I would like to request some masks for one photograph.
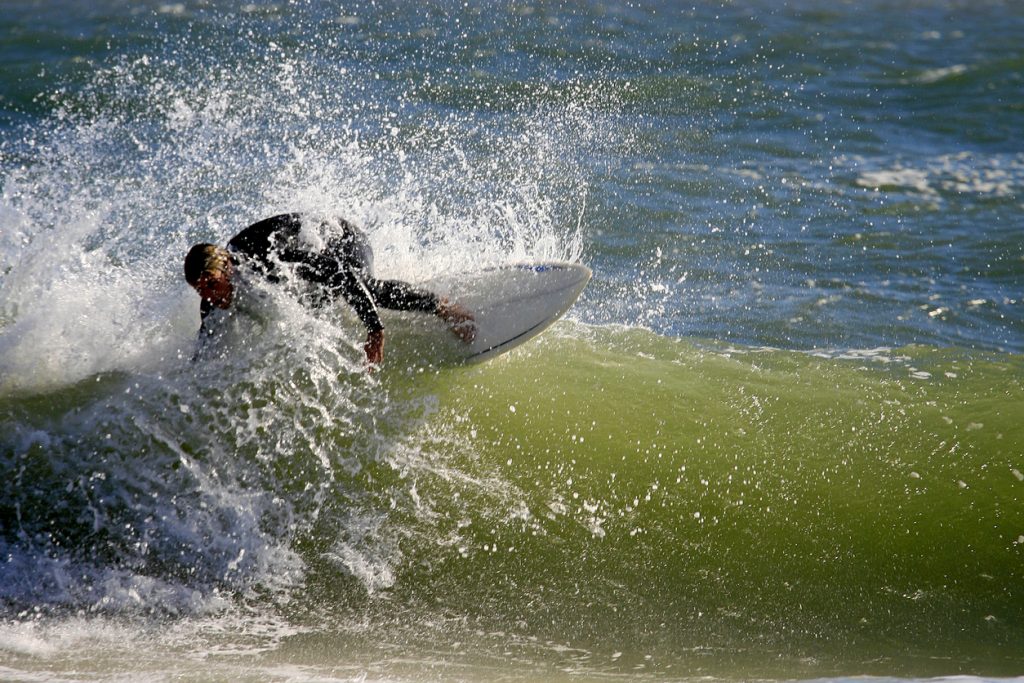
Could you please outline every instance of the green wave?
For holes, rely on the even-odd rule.
[[[310,348],[258,349],[224,364],[191,365],[179,377],[109,376],[74,387],[60,403],[45,397],[14,397],[4,403],[6,481],[0,517],[8,563],[4,599],[11,606],[55,600],[106,611],[111,580],[167,586],[144,600],[143,609],[178,613],[197,595],[230,596],[261,611],[284,611],[286,619],[316,635],[292,639],[287,650],[317,656],[327,646],[364,652],[440,652],[464,644],[474,660],[503,661],[511,650],[533,664],[571,665],[585,672],[682,671],[734,676],[1018,674],[1024,664],[1024,461],[1024,357],[923,347],[862,351],[798,352],[667,338],[642,329],[561,323],[534,342],[481,366],[431,367],[395,338],[381,373],[369,379],[341,353],[335,360],[311,351],[330,348],[329,338]],[[38,572],[53,565],[72,567],[57,582]]]
[[[1013,674],[1024,664],[1024,505],[1024,427],[1024,358],[929,348],[822,353],[745,349],[670,339],[637,329],[561,326],[540,341],[484,366],[440,372],[431,379],[438,410],[412,438],[426,461],[445,463],[446,475],[417,481],[417,509],[431,511],[406,527],[404,565],[390,591],[387,612],[460,614],[486,632],[519,633],[525,638],[565,640],[588,650],[618,651],[626,662],[652,650],[700,660],[699,652],[730,652],[728,660],[756,659],[751,675],[766,675],[765,663],[784,656],[791,676],[793,662],[811,656],[836,663],[836,670],[923,675],[965,671]]]

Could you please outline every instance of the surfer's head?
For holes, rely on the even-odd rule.
[[[225,309],[230,306],[233,294],[233,285],[231,279],[234,269],[230,253],[225,249],[214,244],[203,243],[192,246],[185,259],[184,266],[185,279],[199,294],[204,299],[219,308]]]

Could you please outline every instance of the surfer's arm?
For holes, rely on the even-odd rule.
[[[414,311],[434,314],[450,324],[454,333],[467,343],[472,341],[475,336],[474,317],[465,307],[442,298],[427,290],[417,288],[405,282],[396,280],[377,280],[372,278],[367,280],[367,285],[373,293],[375,299],[381,307],[393,310]]]
[[[201,324],[197,336],[194,352],[191,359],[192,362],[197,361],[202,350],[205,340],[213,333],[207,324],[207,318],[214,309],[214,305],[206,299],[202,299],[200,308]]]
[[[474,317],[471,312],[461,305],[439,297],[430,291],[416,288],[409,284],[398,280],[384,280],[368,279],[367,284],[379,305],[387,309],[407,311],[415,311],[433,314],[450,324],[453,332],[466,343],[472,342],[477,330],[473,324]]]
[[[353,271],[345,269],[337,272],[333,284],[336,288],[336,292],[341,294],[353,309],[367,330],[367,338],[364,347],[368,363],[372,366],[380,364],[383,358],[384,334],[383,326],[372,295],[365,282]]]
[[[392,310],[424,312],[434,314],[438,314],[441,301],[435,294],[426,290],[418,289],[407,283],[397,280],[380,280],[373,278],[367,278],[366,283],[367,288],[371,291],[377,304],[384,308]]]
[[[363,281],[352,271],[346,270],[339,273],[339,292],[353,309],[369,333],[383,332],[383,326],[371,292]]]

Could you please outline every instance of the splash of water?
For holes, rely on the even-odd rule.
[[[597,120],[585,102],[599,95],[583,82],[540,87],[527,99],[497,92],[495,120],[480,126],[477,112],[431,102],[427,86],[404,81],[376,89],[376,75],[346,70],[295,49],[211,58],[198,38],[188,47],[166,45],[163,54],[116,58],[78,89],[57,88],[43,97],[52,105],[52,116],[3,144],[0,258],[0,416],[6,429],[0,448],[6,470],[17,473],[3,488],[4,599],[16,604],[83,606],[98,610],[198,611],[219,603],[221,595],[287,591],[307,571],[298,548],[315,546],[329,564],[371,592],[390,585],[401,558],[401,532],[380,528],[380,510],[399,507],[417,516],[416,476],[454,477],[407,440],[432,412],[421,391],[408,397],[363,375],[359,331],[343,309],[314,315],[284,292],[267,290],[265,317],[248,318],[223,353],[193,364],[199,302],[180,277],[181,257],[195,240],[223,242],[248,223],[280,210],[344,216],[367,230],[381,276],[417,280],[442,272],[533,258],[579,259],[588,180],[577,158],[615,141],[615,127]],[[377,481],[397,477],[397,494],[373,493]]]

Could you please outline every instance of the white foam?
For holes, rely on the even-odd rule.
[[[1024,158],[1020,155],[981,155],[970,152],[955,152],[916,161],[913,167],[900,163],[891,168],[863,168],[871,163],[865,159],[850,159],[860,168],[855,183],[860,187],[882,191],[904,191],[918,194],[931,201],[942,200],[944,193],[1010,198],[1018,195],[1024,180]]]
[[[39,634],[35,622],[15,623],[0,624],[0,652],[5,652],[39,658],[48,658],[57,652],[58,648],[54,643],[50,642]]]
[[[914,79],[917,83],[926,84],[935,83],[962,75],[969,71],[969,66],[962,64],[957,64],[949,66],[926,70],[919,75]]]
[[[382,527],[385,520],[381,517],[365,516],[361,518],[352,517],[345,525],[345,538],[338,540],[325,556],[347,573],[357,579],[372,593],[392,587],[395,582],[394,565],[400,564],[402,556],[396,544],[379,542],[384,535]]]
[[[862,172],[855,182],[858,186],[874,189],[882,189],[897,188],[910,190],[926,195],[935,195],[936,191],[929,185],[929,174],[926,170],[902,168]]]

